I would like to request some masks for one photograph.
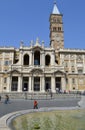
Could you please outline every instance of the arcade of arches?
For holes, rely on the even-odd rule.
[[[35,51],[34,54],[34,65],[40,65],[41,64],[40,61],[40,51]],[[30,58],[28,54],[25,54],[23,58],[23,64],[24,66],[28,66],[29,64]],[[45,57],[45,65],[48,66],[51,64],[51,58],[49,54],[48,53]]]

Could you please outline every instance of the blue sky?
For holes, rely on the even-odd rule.
[[[49,38],[49,32],[50,34],[49,27],[49,16],[53,9],[53,6],[54,0],[0,0],[0,46],[10,46],[19,47],[21,39],[22,40],[23,40],[25,45],[28,46],[30,45],[30,41],[33,40],[34,40],[35,43],[37,37],[39,37],[40,41],[40,43],[43,39],[45,42],[45,46],[49,46],[50,39]],[[85,0],[56,0],[57,2],[57,6],[59,10],[63,15],[64,31],[64,37],[65,41],[64,44],[65,48],[76,48],[85,49],[85,6]]]

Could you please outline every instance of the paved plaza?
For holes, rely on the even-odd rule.
[[[33,104],[34,100],[19,99],[15,100],[15,99],[10,100],[10,103],[6,104],[4,104],[4,98],[0,103],[0,130],[10,130],[12,129],[8,127],[11,125],[11,120],[14,118],[23,114],[26,114],[32,112],[48,111],[55,110],[64,110],[62,109],[66,110],[79,109],[83,109],[81,108],[85,109],[85,96],[79,96],[81,97],[74,96],[69,98],[69,96],[65,98],[65,97],[62,96],[62,98],[58,97],[60,98],[49,99],[39,100],[38,98],[39,109],[33,109]]]
[[[30,100],[20,99],[14,100],[16,99],[12,99],[11,98],[10,103],[6,104],[4,104],[4,100],[3,99],[0,103],[0,117],[1,117],[7,114],[12,112],[24,110],[33,109],[33,101],[35,100]],[[69,107],[67,108],[71,107],[75,107],[78,106],[78,101],[80,101],[80,98],[76,98],[74,97],[70,98],[66,97],[68,98],[63,99],[65,98],[50,99],[44,100],[38,100],[38,106],[39,108],[43,108],[48,107],[48,108],[53,107]]]

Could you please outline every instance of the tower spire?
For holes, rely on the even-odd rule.
[[[56,4],[56,0],[54,0],[54,4]]]
[[[52,14],[60,14],[60,13],[57,6],[56,1],[57,0],[54,0],[54,5]]]

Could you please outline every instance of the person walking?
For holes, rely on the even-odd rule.
[[[37,100],[34,100],[34,109],[38,109],[38,104]]]
[[[7,95],[5,95],[5,104],[9,103],[9,96]]]

